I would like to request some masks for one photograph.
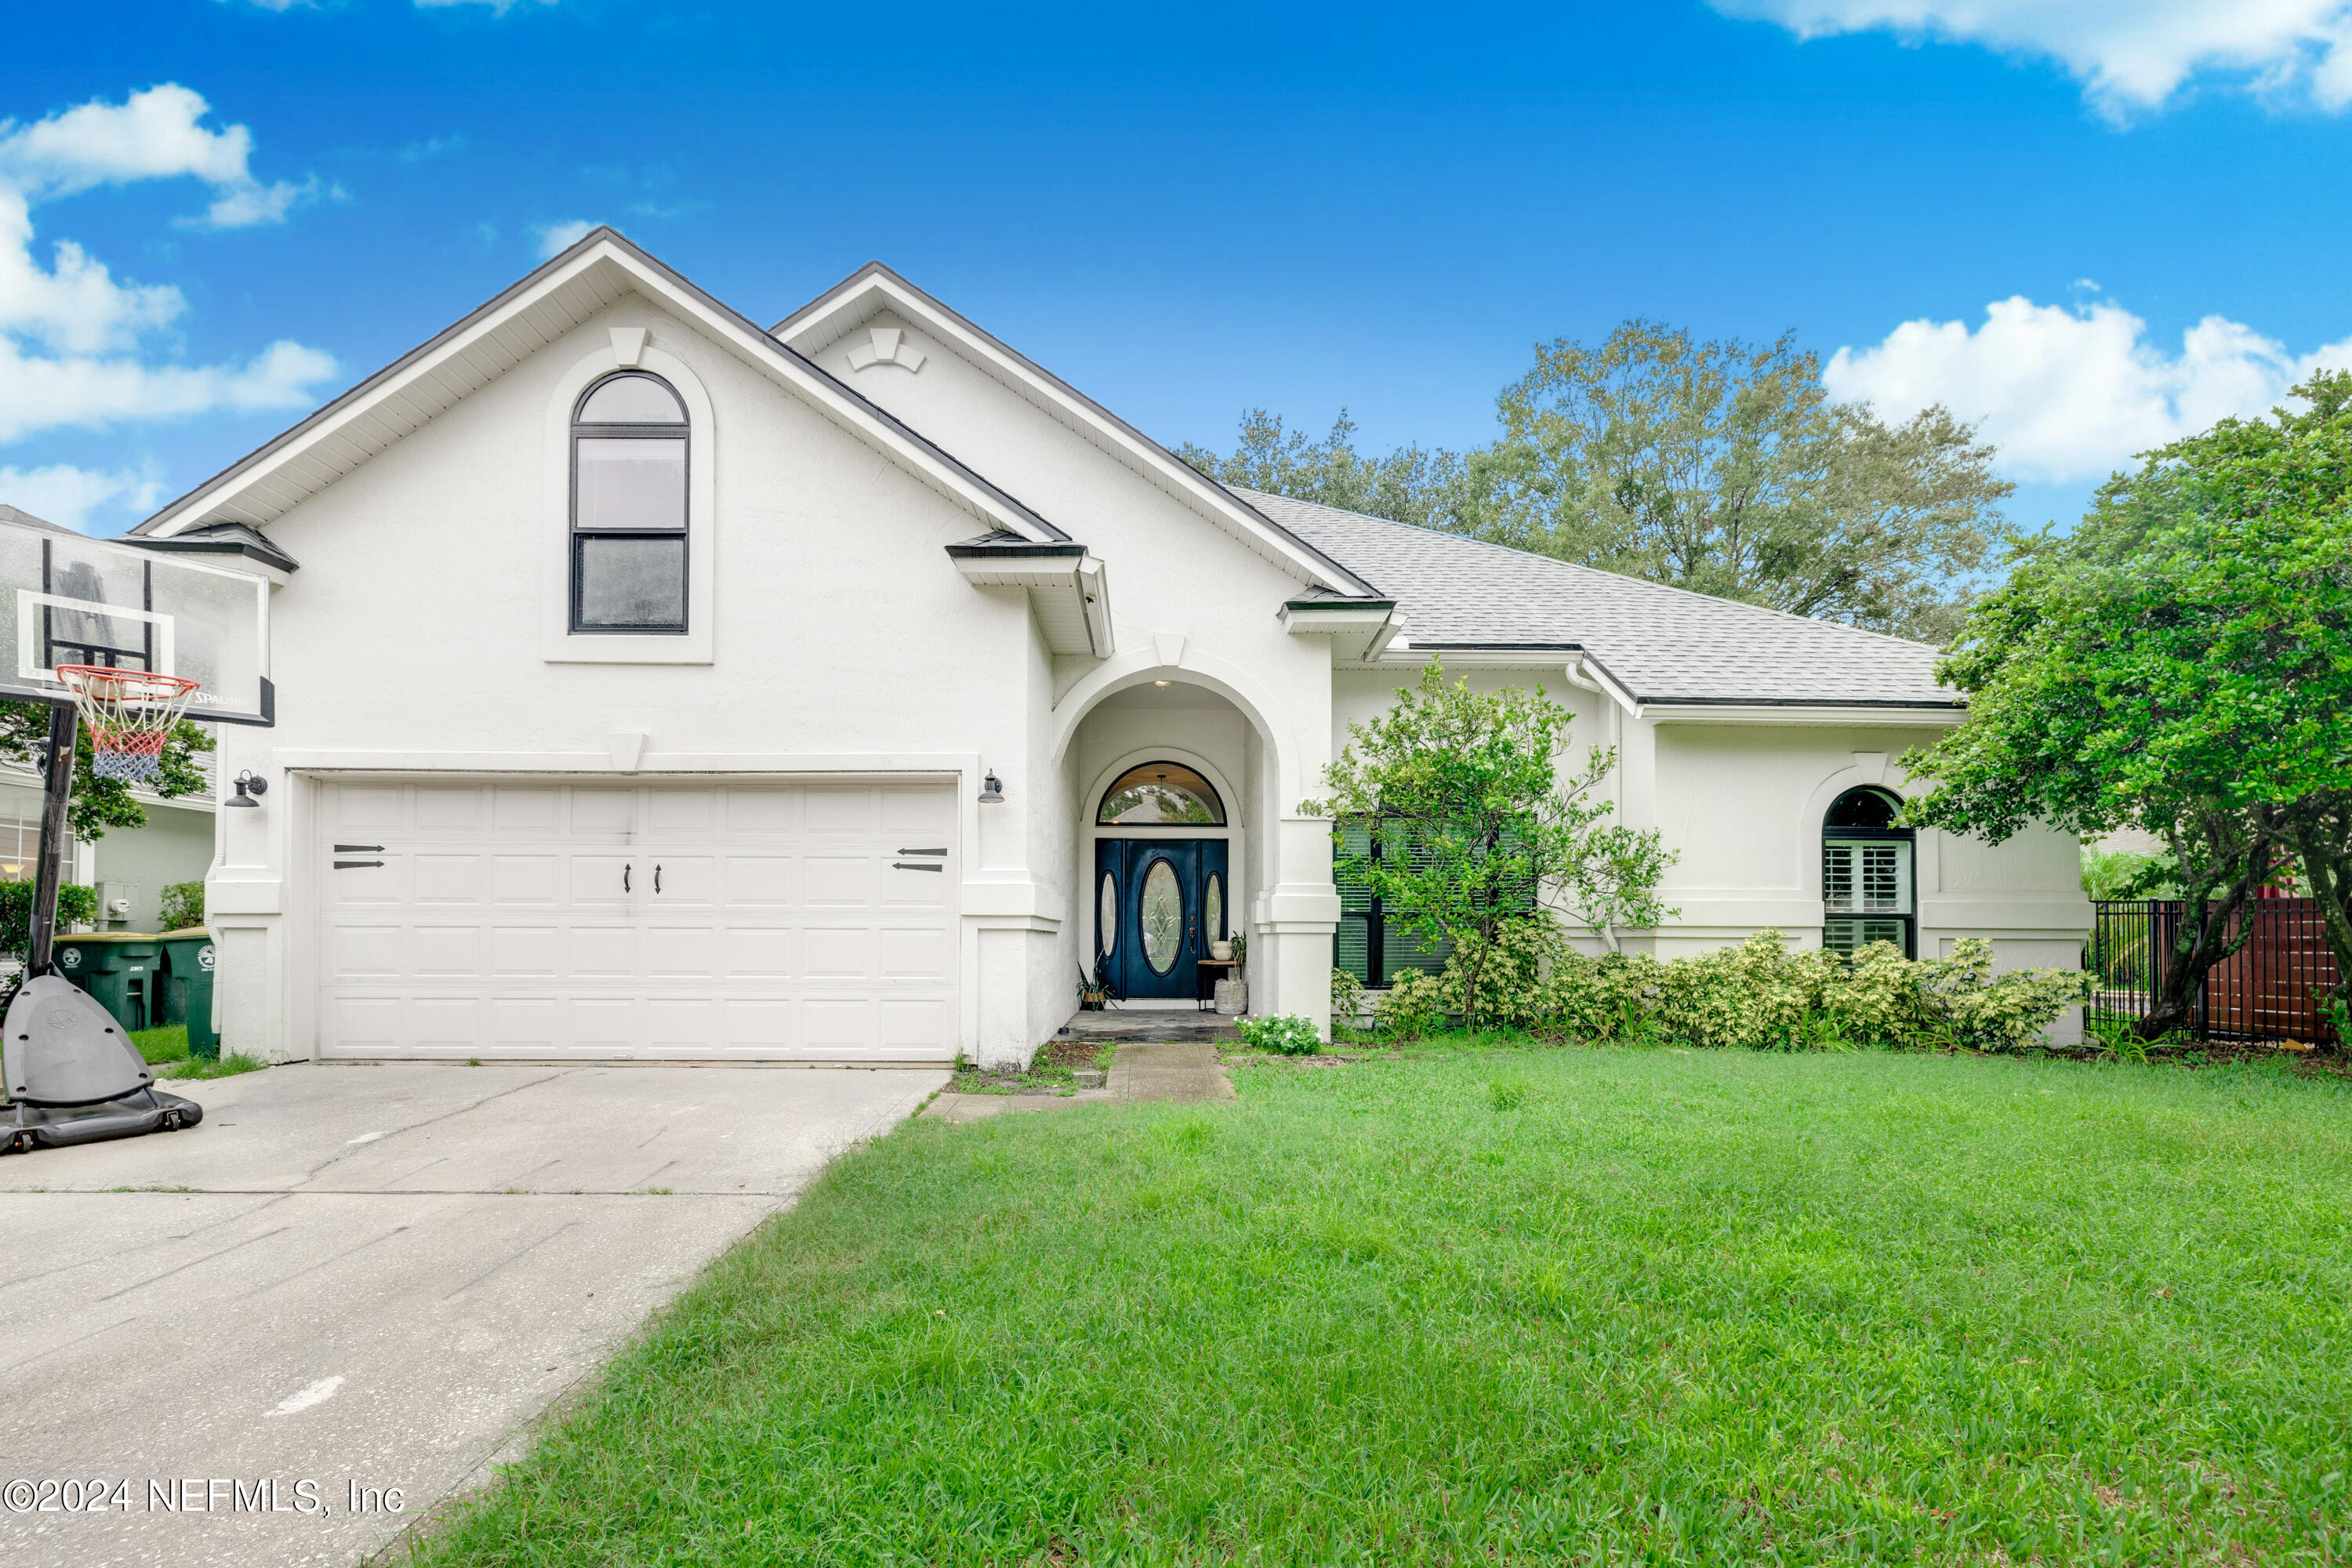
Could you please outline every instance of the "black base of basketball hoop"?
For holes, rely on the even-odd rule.
[[[64,665],[57,668],[57,679],[69,689],[91,741],[91,765],[94,775],[131,784],[151,784],[161,773],[163,746],[194,698],[199,684],[196,680],[143,671],[98,666]]]

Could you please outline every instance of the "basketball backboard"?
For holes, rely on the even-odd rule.
[[[180,676],[198,682],[185,717],[208,723],[274,724],[274,698],[268,676],[268,580],[257,574],[120,542],[99,541],[17,514],[0,518],[0,697],[57,701],[68,694],[54,673],[58,665],[94,665]]]

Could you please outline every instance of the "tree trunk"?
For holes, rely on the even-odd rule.
[[[2136,1026],[2139,1037],[2151,1042],[2195,1024],[2197,1005],[2209,971],[2243,947],[2251,933],[2251,922],[2242,918],[2247,903],[2273,873],[2278,857],[2276,816],[2267,808],[2256,809],[2253,830],[2240,843],[2227,843],[2227,830],[2218,823],[2208,821],[2206,854],[2194,858],[2175,848],[2186,882],[2181,919],[2157,983],[2151,1010]],[[2201,863],[2201,871],[2189,871],[2192,863]]]

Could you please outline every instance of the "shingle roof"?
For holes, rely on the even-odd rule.
[[[1641,701],[1888,706],[1958,706],[1958,695],[1936,682],[1931,670],[1938,651],[1927,645],[1674,588],[1478,541],[1236,487],[1240,497],[1397,601],[1410,644],[1416,648],[1580,648]]]

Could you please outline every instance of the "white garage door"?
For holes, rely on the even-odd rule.
[[[340,1057],[946,1060],[956,1053],[956,852],[952,791],[947,785],[727,784],[590,784],[344,779],[322,784],[317,856],[323,892],[320,923],[321,1053]]]

